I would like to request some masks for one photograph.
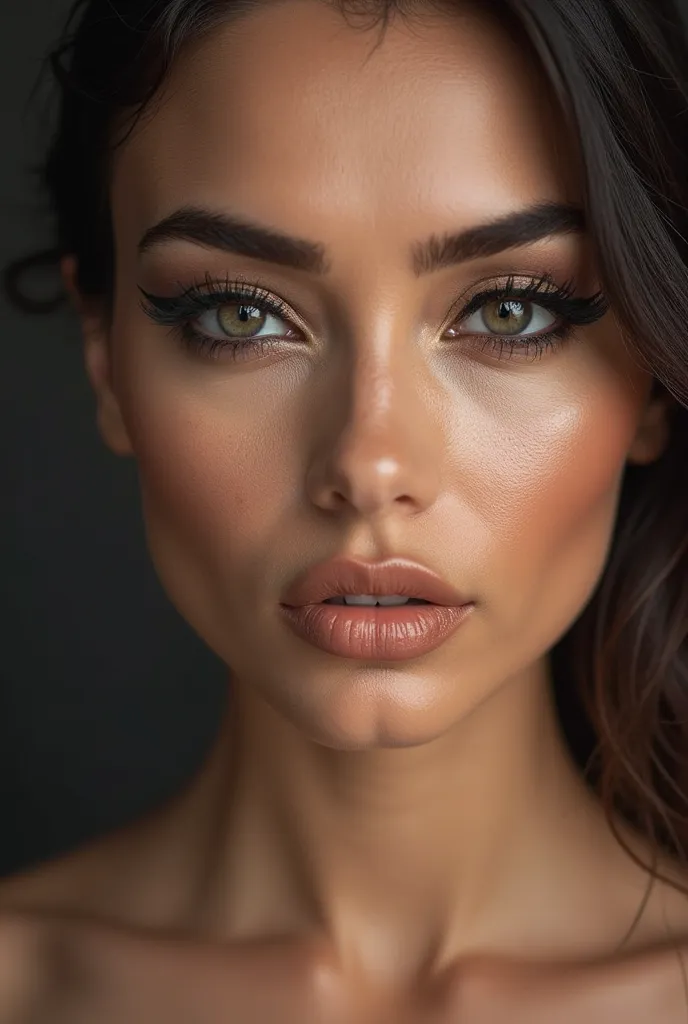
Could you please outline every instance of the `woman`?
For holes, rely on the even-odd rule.
[[[276,4],[205,0],[82,0],[53,63],[62,87],[61,121],[44,169],[57,220],[57,250],[68,291],[80,314],[100,433],[111,451],[137,460],[150,554],[171,601],[229,669],[231,700],[202,772],[157,813],[2,885],[8,992],[32,1021],[242,1021],[680,1021],[688,1010],[681,968],[688,937],[685,721],[687,662],[688,249],[685,40],[676,8],[656,0],[569,0],[346,5],[299,0]],[[567,736],[577,693],[587,711],[592,742],[572,754]],[[23,264],[7,278],[17,296]]]

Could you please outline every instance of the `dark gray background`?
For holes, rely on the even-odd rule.
[[[60,853],[146,810],[180,787],[199,766],[219,723],[227,693],[225,668],[187,626],[163,594],[146,552],[134,460],[117,458],[107,450],[96,432],[94,399],[84,371],[77,320],[69,313],[34,317],[12,311],[0,297],[0,478],[3,482],[0,515],[0,874],[6,875]],[[71,0],[0,0],[0,263],[52,242],[36,201],[29,169],[39,156],[46,129],[41,98],[26,106],[45,52],[60,32]]]

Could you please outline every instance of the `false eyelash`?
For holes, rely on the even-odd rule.
[[[576,327],[590,325],[603,317],[610,307],[601,290],[590,297],[574,297],[572,280],[558,286],[550,275],[544,274],[539,279],[534,279],[526,286],[514,287],[514,275],[510,276],[505,285],[491,288],[474,295],[460,313],[454,324],[462,322],[489,302],[515,300],[526,302],[536,300],[538,305],[559,316],[561,322],[549,331],[531,335],[500,336],[496,334],[478,335],[485,339],[480,344],[481,353],[487,349],[498,350],[498,360],[503,358],[505,348],[510,358],[520,351],[533,352],[536,359],[541,358],[546,350],[553,349],[567,341]]]
[[[195,283],[183,290],[177,295],[167,298],[154,296],[139,288],[146,301],[142,305],[146,314],[156,323],[163,326],[176,326],[224,303],[239,301],[247,305],[252,304],[265,308],[277,316],[289,316],[289,308],[284,302],[257,284],[250,283],[239,279],[232,281],[227,277],[224,282],[212,279],[207,272],[203,284]]]
[[[549,274],[544,274],[540,278],[532,280],[528,285],[514,287],[515,275],[511,275],[503,286],[494,287],[474,295],[461,311],[460,321],[466,319],[489,301],[506,301],[515,299],[523,302],[536,301],[549,311],[558,314],[568,323],[578,326],[590,325],[600,319],[608,310],[608,302],[601,291],[590,297],[574,297],[572,280],[558,286]],[[534,340],[538,336],[533,335],[530,339],[526,336],[516,341]]]
[[[218,281],[206,273],[204,281],[195,283],[185,289],[181,284],[179,295],[167,298],[154,296],[139,288],[146,301],[141,303],[144,313],[157,324],[180,329],[182,341],[191,351],[203,351],[210,357],[221,350],[228,350],[235,360],[245,350],[252,349],[263,355],[277,342],[271,338],[218,339],[212,338],[195,329],[192,324],[202,313],[233,302],[256,306],[292,323],[294,317],[286,303],[259,285],[241,279]],[[572,281],[559,286],[548,273],[524,285],[515,287],[515,275],[511,275],[503,286],[496,286],[482,291],[473,296],[450,325],[460,323],[489,302],[515,300],[526,302],[537,300],[537,304],[560,317],[562,322],[551,330],[540,334],[519,336],[477,335],[486,339],[481,344],[481,352],[488,348],[499,348],[499,359],[506,348],[511,356],[520,350],[533,351],[540,357],[547,349],[565,341],[575,327],[589,325],[600,319],[609,309],[606,298],[599,292],[588,298],[574,296]]]

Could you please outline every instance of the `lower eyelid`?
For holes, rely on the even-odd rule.
[[[216,328],[220,334],[220,338],[216,338],[212,340],[225,340],[229,342],[236,340],[263,340],[269,337],[283,336],[297,330],[286,317],[267,310],[266,319],[271,318],[282,323],[285,330],[265,335],[249,335],[244,339],[239,336],[235,338],[227,334],[222,334],[222,328],[217,323]],[[199,322],[206,316],[215,316],[224,305],[229,305],[234,303],[224,303],[205,311],[188,322],[193,327],[198,330],[198,334],[207,334],[210,338],[212,327],[203,327]],[[261,330],[267,329],[264,324]]]

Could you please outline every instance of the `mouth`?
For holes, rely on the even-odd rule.
[[[406,605],[428,605],[433,603],[421,598],[405,597],[398,595],[341,595],[325,599],[319,603],[330,605],[365,607],[398,607]]]
[[[281,604],[288,607],[302,607],[306,605],[345,605],[363,607],[391,607],[405,605],[437,605],[447,607],[461,607],[471,602],[440,576],[422,565],[401,558],[375,563],[358,561],[343,557],[337,557],[309,569],[296,580],[283,596]]]
[[[390,560],[384,563],[366,563],[340,557],[313,567],[299,577],[285,593],[280,605],[284,621],[300,640],[327,653],[341,658],[380,662],[403,661],[425,655],[443,644],[473,612],[476,602],[463,596],[445,580],[424,566],[402,559]]]
[[[415,597],[384,601],[386,596],[366,595],[340,595],[317,602],[293,607],[281,605],[285,623],[296,636],[311,646],[341,658],[380,662],[400,662],[426,655],[443,644],[471,614],[475,605],[440,605]]]

